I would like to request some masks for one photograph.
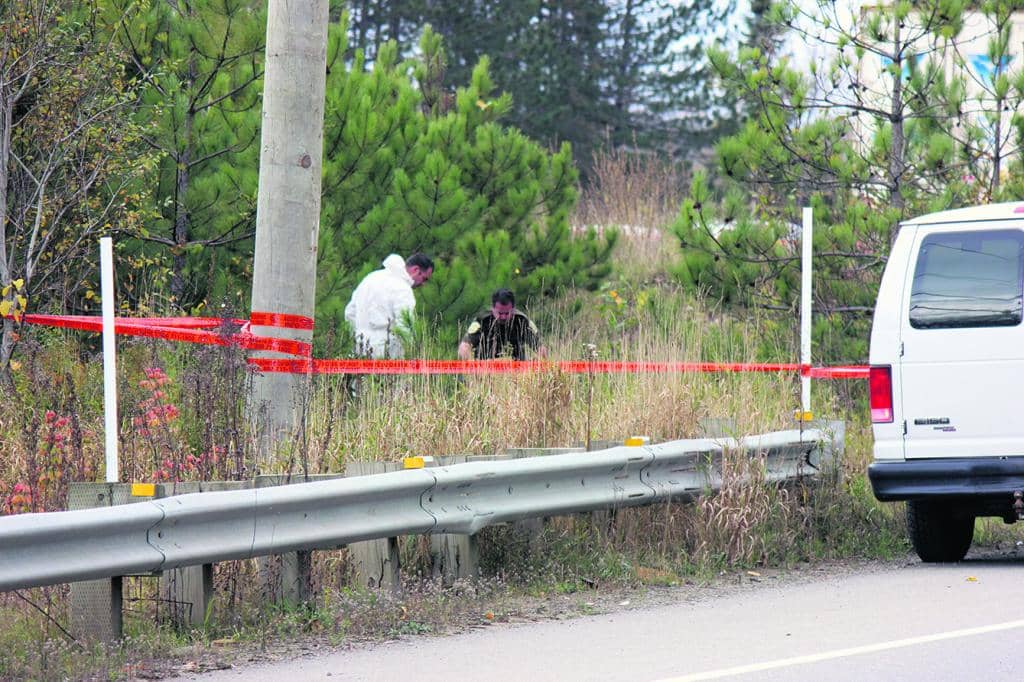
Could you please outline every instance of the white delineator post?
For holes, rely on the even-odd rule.
[[[803,207],[802,217],[801,304],[801,365],[807,368],[811,363],[812,278],[813,222],[813,212],[811,207]],[[801,410],[800,421],[804,421],[811,410],[810,396],[811,386],[811,377],[801,374]]]
[[[116,338],[114,318],[115,305],[112,242],[111,237],[102,237],[100,243],[103,355],[104,379],[105,445],[106,461],[106,481],[111,483],[119,481],[118,454],[118,425],[117,402],[116,357]]]

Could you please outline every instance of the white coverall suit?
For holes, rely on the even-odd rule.
[[[370,273],[360,283],[354,291],[345,311],[345,318],[352,325],[356,335],[357,350],[369,350],[372,358],[403,358],[403,350],[401,342],[395,332],[398,328],[405,329],[404,316],[405,310],[411,314],[415,307],[415,298],[413,292],[413,280],[406,270],[405,260],[397,254],[390,254],[383,262],[383,268]]]

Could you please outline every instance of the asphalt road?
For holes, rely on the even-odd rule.
[[[801,580],[766,581],[752,589],[729,590],[708,599],[688,599],[654,608],[634,608],[573,620],[497,626],[450,637],[419,637],[272,664],[246,667],[180,678],[205,682],[279,680],[487,680],[493,682],[504,680],[752,680],[993,680],[1019,677],[1024,659],[1024,553],[1008,556],[977,556],[955,565],[924,565],[914,561],[901,566]]]

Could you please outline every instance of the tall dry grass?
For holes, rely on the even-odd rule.
[[[653,154],[636,154],[627,150],[607,148],[595,154],[590,183],[582,193],[575,212],[574,223],[579,226],[594,225],[632,225],[654,230],[672,221],[678,211],[682,198],[686,195],[690,178],[688,168]]]
[[[621,234],[616,256],[620,273],[635,282],[664,279],[678,253],[678,242],[669,229],[676,217],[682,200],[689,190],[690,176],[689,168],[653,154],[637,154],[621,149],[605,149],[595,154],[590,183],[583,190],[572,220],[575,229],[582,230],[593,227],[599,230],[614,228]]]
[[[660,441],[697,436],[702,418],[730,419],[739,433],[753,433],[792,426],[792,413],[798,406],[799,385],[795,375],[748,373],[726,374],[678,373],[568,374],[554,370],[530,374],[503,374],[457,377],[417,376],[371,378],[363,380],[358,399],[352,400],[341,377],[317,376],[309,416],[309,463],[314,471],[339,471],[352,460],[394,460],[409,455],[490,454],[514,447],[573,447],[591,441],[619,440],[632,435],[645,435]],[[613,334],[577,323],[548,332],[545,339],[551,359],[583,360],[587,343],[595,346],[598,359],[649,361],[756,361],[765,345],[755,326],[733,320],[712,323],[713,314],[698,301],[687,302],[678,291],[669,294],[679,297],[670,314],[658,318],[649,311],[632,311],[636,324],[622,334]],[[709,344],[707,329],[716,324],[715,342]]]

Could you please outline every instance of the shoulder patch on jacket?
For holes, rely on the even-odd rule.
[[[533,321],[528,319],[528,323],[530,331],[535,334],[539,333],[538,332],[538,328]]]
[[[479,321],[473,321],[470,325],[466,333],[471,335],[478,333],[481,329],[481,325]]]

